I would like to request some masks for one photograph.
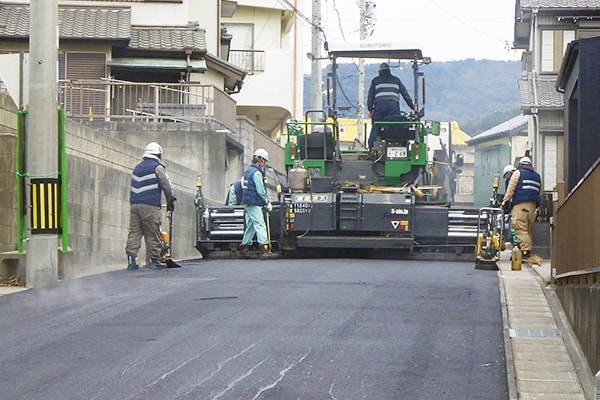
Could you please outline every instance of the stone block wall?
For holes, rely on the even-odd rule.
[[[17,222],[16,213],[16,169],[15,165],[16,143],[16,130],[17,122],[16,117],[17,107],[9,96],[5,95],[0,95],[0,252],[10,251],[16,249]]]
[[[69,208],[69,234],[70,246],[73,250],[72,275],[84,274],[86,268],[98,269],[104,266],[117,268],[125,266],[125,243],[128,231],[129,213],[129,191],[131,170],[141,159],[145,145],[139,147],[129,142],[130,137],[121,133],[120,137],[95,130],[94,128],[72,122],[67,123],[68,200]],[[178,199],[173,217],[172,255],[175,259],[199,257],[199,253],[195,249],[195,211],[193,201],[196,193],[195,184],[198,172],[181,164],[183,160],[176,154],[168,155],[166,149],[163,160]],[[167,143],[168,139],[155,135],[146,141],[156,140],[161,143]],[[163,216],[163,229],[168,231],[168,220]],[[145,253],[141,252],[139,260],[143,260]],[[127,143],[121,138],[128,138]]]
[[[124,267],[126,263],[125,248],[129,219],[129,190],[131,170],[141,159],[145,145],[150,141],[158,141],[163,147],[165,153],[163,159],[178,199],[173,217],[172,255],[175,260],[201,257],[195,248],[195,215],[194,200],[196,193],[196,179],[199,174],[208,177],[208,186],[205,191],[214,193],[215,201],[223,201],[227,185],[224,175],[225,159],[227,155],[225,134],[214,133],[200,133],[189,129],[173,131],[173,127],[166,127],[162,124],[139,126],[131,126],[129,130],[103,131],[67,120],[66,150],[67,156],[68,214],[69,246],[71,251],[63,265],[59,265],[60,277],[67,278]],[[17,250],[15,179],[16,137],[16,107],[5,104],[10,97],[0,95],[0,253]],[[168,220],[163,217],[163,229],[168,231]],[[18,274],[24,276],[24,265],[20,264]],[[143,248],[139,260],[145,256]],[[235,172],[235,176],[241,175],[241,170]]]

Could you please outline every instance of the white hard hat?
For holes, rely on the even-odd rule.
[[[509,164],[505,166],[503,170],[503,176],[507,174],[508,172],[512,172],[516,170],[516,168],[511,164]]]
[[[145,154],[160,155],[162,154],[162,148],[158,143],[154,142],[149,142],[151,143],[148,143],[145,150]]]
[[[520,165],[532,165],[532,162],[530,158],[526,156],[525,156],[521,158],[519,162]]]
[[[253,157],[260,157],[269,162],[269,157],[268,153],[265,149],[259,148],[254,152]]]

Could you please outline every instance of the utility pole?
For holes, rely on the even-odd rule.
[[[43,180],[58,180],[58,104],[57,99],[58,5],[57,0],[31,0],[29,14],[30,21],[29,50],[30,54],[29,71],[30,82],[29,87],[29,109],[26,148],[26,170],[29,181],[30,200],[34,183]],[[48,287],[56,284],[58,280],[58,235],[54,233],[32,233],[30,228],[30,234],[27,241],[26,272],[26,287]],[[48,198],[51,203],[54,198],[45,191],[40,183],[40,189],[36,196]],[[53,212],[43,208],[42,213],[49,217],[54,217]],[[29,213],[35,211],[30,208]]]
[[[360,8],[360,25],[359,29],[360,33],[360,41],[365,40],[367,36],[371,36],[373,32],[376,17],[375,10],[376,5],[374,1],[370,1],[360,0],[359,6]],[[360,140],[365,137],[364,130],[364,116],[365,70],[364,58],[360,58],[358,67],[359,71],[358,94],[358,125],[357,136]]]
[[[321,47],[320,43],[321,25],[321,4],[320,0],[313,0],[312,7],[312,44],[310,57],[311,59],[311,110],[323,110],[322,93],[322,82],[321,59]]]
[[[358,68],[359,79],[358,84],[358,115],[357,138],[362,141],[365,137],[364,132],[364,95],[365,91],[364,87],[365,83],[365,71],[364,58],[360,58]],[[366,12],[365,0],[360,0],[360,25],[359,29],[360,35],[360,41],[363,41],[366,37],[366,27],[365,10]]]

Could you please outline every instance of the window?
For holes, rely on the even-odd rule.
[[[254,58],[253,54],[254,46],[254,24],[223,24],[227,31],[227,33],[232,35],[230,47],[230,62],[235,65],[247,71],[254,71]]]
[[[542,31],[541,44],[541,73],[545,72],[558,73],[564,53],[568,44],[575,39],[575,30],[545,30]]]

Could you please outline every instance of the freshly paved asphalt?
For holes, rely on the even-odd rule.
[[[474,270],[474,263],[428,262],[358,259],[313,259],[305,260],[213,260],[185,262],[182,269],[131,272],[120,270],[61,282],[54,288],[27,290],[0,297],[0,382],[3,399],[333,399],[508,399],[509,391],[501,301],[501,289],[497,272]]]

